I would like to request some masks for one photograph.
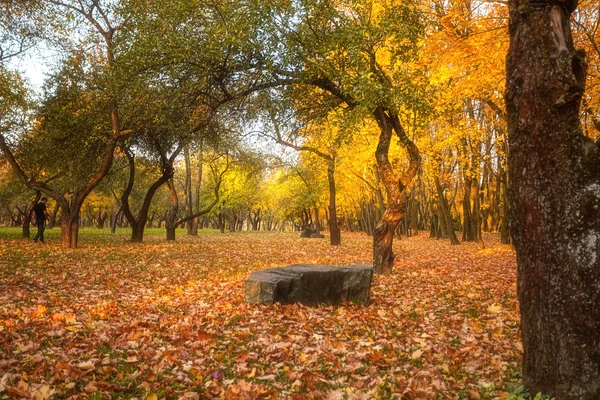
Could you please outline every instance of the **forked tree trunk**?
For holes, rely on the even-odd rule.
[[[397,115],[379,105],[373,115],[380,128],[380,135],[376,152],[376,158],[380,175],[387,193],[387,205],[381,221],[374,230],[373,239],[374,273],[391,274],[395,258],[392,247],[395,231],[406,210],[405,196],[401,194],[417,173],[420,161],[420,154],[418,149],[406,134]],[[402,176],[398,177],[394,172],[388,157],[389,149],[393,132],[395,132],[408,154],[409,158],[409,166]]]
[[[509,170],[511,217],[511,230],[517,254],[518,270],[518,291],[521,313],[521,325],[523,345],[523,385],[532,393],[542,392],[561,400],[600,400],[600,216],[600,152],[597,145],[581,133],[579,117],[580,100],[584,91],[586,67],[583,53],[574,50],[570,28],[570,17],[577,5],[577,0],[556,1],[552,0],[510,0],[510,48],[507,60],[507,101],[509,136]]]
[[[162,174],[149,188],[145,195],[144,200],[136,218],[131,211],[129,201],[129,197],[132,191],[134,185],[136,173],[135,158],[129,149],[125,148],[123,149],[128,159],[129,169],[129,174],[128,183],[121,197],[121,208],[132,229],[131,238],[131,242],[140,244],[143,240],[144,232],[148,219],[151,203],[156,193],[168,180],[172,178],[174,173],[173,164],[175,157],[179,154],[181,147],[178,147],[169,158],[160,150],[160,146],[157,146],[161,156],[161,166]]]
[[[442,222],[442,225],[446,227],[446,233],[452,245],[459,245],[460,243],[455,233],[453,224],[452,217],[449,206],[442,187],[437,176],[434,177],[435,184],[437,193],[438,193],[439,203],[440,218]]]

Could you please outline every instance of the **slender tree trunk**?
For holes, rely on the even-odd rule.
[[[502,169],[502,196],[503,200],[502,209],[502,219],[500,229],[501,243],[506,244],[511,244],[510,226],[509,221],[510,215],[508,191],[507,181],[506,173]]]
[[[175,241],[176,237],[176,223],[179,206],[178,196],[172,178],[167,182],[172,202],[172,206],[167,215],[165,223],[166,231],[166,241]]]
[[[336,197],[335,174],[335,159],[333,159],[328,161],[328,167],[327,171],[329,187],[329,218],[330,244],[333,246],[337,246],[341,244],[341,236],[340,229],[338,225],[336,205]],[[318,213],[314,216],[318,221]]]
[[[187,146],[184,149],[185,171],[185,202],[186,216],[190,216],[193,215],[193,207],[192,174],[191,164],[189,150]],[[193,235],[194,229],[194,222],[192,218],[186,222],[187,234],[189,235]]]
[[[471,213],[471,230],[473,237],[475,241],[481,241],[482,237],[481,222],[481,214],[480,187],[479,180],[476,178],[473,183],[474,183],[472,188],[473,194],[473,207]]]
[[[468,175],[469,171],[464,171],[464,176],[463,180],[464,182],[463,205],[463,231],[462,240],[466,242],[476,241],[476,240],[472,231],[471,212],[471,204],[472,182],[472,178]]]
[[[114,215],[112,220],[111,221],[111,234],[115,234],[119,218],[121,217],[122,210],[122,206],[120,206],[116,213]]]
[[[437,176],[434,179],[439,199],[439,204],[440,218],[443,222],[443,224],[446,228],[446,232],[450,241],[452,245],[456,245],[460,244],[454,230],[452,218],[446,197],[445,196],[444,192]]]
[[[218,216],[218,226],[221,234],[224,234],[225,232],[225,225],[223,212],[221,207]]]
[[[197,184],[194,201],[195,201],[194,206],[194,213],[200,213],[201,202],[200,198],[201,190],[203,175],[203,142],[201,138],[200,143],[199,158],[198,163],[198,167]],[[194,219],[193,226],[192,235],[196,236],[198,233],[198,229],[200,229],[200,216]]]
[[[36,190],[36,194],[34,199],[30,204],[27,209],[24,216],[22,230],[22,237],[26,238],[30,238],[30,228],[32,217],[33,212],[33,208],[37,203],[41,197],[41,192]]]
[[[542,392],[561,400],[600,400],[600,189],[600,152],[596,143],[582,134],[579,117],[580,101],[584,91],[586,68],[584,53],[574,50],[570,27],[570,18],[577,5],[575,0],[556,1],[550,0],[510,0],[510,48],[507,59],[507,86],[506,95],[509,135],[510,228],[517,254],[518,272],[517,286],[520,305],[523,348],[523,383],[530,393]]]
[[[56,220],[58,212],[60,208],[60,206],[58,202],[56,202],[50,217],[49,220],[48,224],[47,229],[53,229],[56,224]]]

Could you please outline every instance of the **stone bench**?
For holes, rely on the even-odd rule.
[[[374,269],[367,265],[329,266],[305,264],[296,264],[291,266],[266,269],[252,272],[245,282],[245,301],[249,303],[270,304],[277,302],[284,304],[289,304],[299,302],[306,305],[326,304],[331,305],[339,305],[346,301],[368,305],[370,298],[370,288]]]

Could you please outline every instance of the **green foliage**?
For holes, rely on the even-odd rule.
[[[24,169],[37,179],[42,181],[53,178],[53,185],[60,188],[59,192],[69,192],[84,184],[102,161],[107,141],[111,135],[110,116],[107,105],[108,95],[105,90],[105,76],[90,65],[91,60],[86,60],[82,54],[73,54],[52,77],[46,85],[44,99],[37,113],[37,122],[34,128],[23,137],[19,145],[18,155]]]
[[[530,395],[530,393],[521,385],[511,392],[507,398],[507,400],[556,400],[548,395],[541,394],[543,393],[538,393],[534,396]]]

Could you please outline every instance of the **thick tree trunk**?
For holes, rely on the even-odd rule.
[[[461,244],[456,236],[453,225],[452,217],[450,211],[449,206],[442,187],[437,176],[434,178],[436,189],[438,194],[439,202],[440,220],[442,221],[442,225],[446,227],[446,233],[452,245],[456,245]]]
[[[329,160],[327,173],[328,177],[329,189],[329,220],[330,242],[331,246],[337,246],[341,244],[341,236],[340,229],[338,225],[336,205],[336,197],[335,174],[335,160]],[[315,217],[318,225],[318,214],[316,214]]]
[[[109,215],[107,212],[104,212],[100,211],[97,218],[97,224],[96,224],[99,229],[103,229],[105,225],[107,219]]]
[[[62,209],[61,228],[61,247],[66,248],[76,248],[78,244],[78,235],[80,214],[79,209],[74,206],[73,211]]]
[[[176,227],[172,225],[167,224],[166,229],[166,240],[169,241],[175,241],[176,239]]]
[[[521,313],[521,325],[523,345],[523,385],[532,393],[543,392],[560,400],[600,400],[600,216],[600,152],[597,145],[582,134],[579,124],[579,106],[585,83],[585,55],[574,50],[569,23],[577,4],[575,0],[556,1],[550,0],[510,0],[510,48],[507,60],[507,88],[506,95],[509,135],[510,228],[517,254],[518,270],[518,291]]]
[[[395,257],[392,246],[396,228],[404,213],[405,204],[403,204],[403,197],[399,196],[400,198],[392,204],[389,202],[382,219],[374,230],[373,239],[374,268],[376,273],[388,274],[392,273]]]

